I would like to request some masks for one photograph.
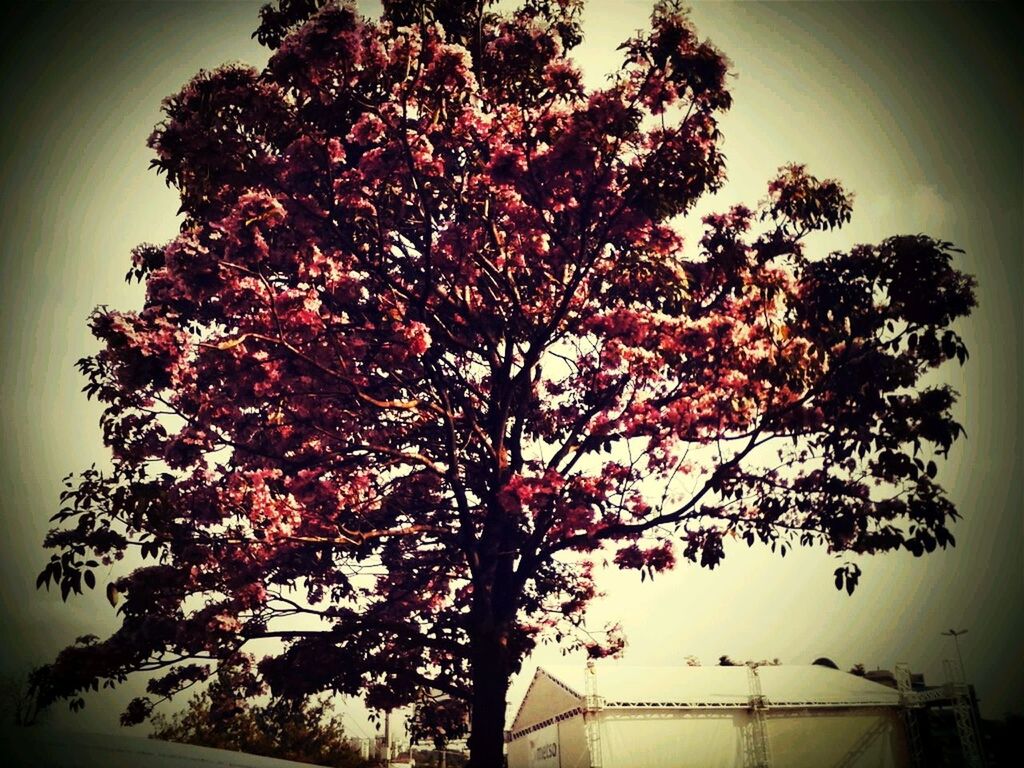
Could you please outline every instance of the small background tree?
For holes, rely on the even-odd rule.
[[[39,685],[39,671],[35,669],[22,677],[6,676],[0,679],[0,727],[14,726],[19,727],[34,726],[46,717],[47,711],[41,706]]]
[[[342,719],[332,712],[327,699],[323,697],[299,700],[259,697],[253,681],[243,671],[224,668],[206,690],[193,695],[184,710],[169,717],[157,714],[154,718],[151,738],[273,757],[335,768],[368,768],[373,764],[362,758],[359,752],[346,738]]]

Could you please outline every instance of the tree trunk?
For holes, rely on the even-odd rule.
[[[469,740],[470,760],[468,768],[501,768],[504,764],[504,733],[506,702],[510,675],[507,649],[502,634],[493,630],[479,633],[471,640],[472,686],[471,720]]]

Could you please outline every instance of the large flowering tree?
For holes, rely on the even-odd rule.
[[[935,480],[936,464],[962,431],[950,414],[956,393],[922,381],[936,366],[967,354],[951,323],[973,307],[973,281],[950,266],[953,246],[917,234],[812,259],[804,236],[848,221],[851,201],[840,185],[793,166],[782,169],[757,209],[739,206],[704,219],[704,237],[684,248],[677,220],[725,179],[716,116],[730,107],[726,61],[672,1],[656,6],[649,31],[624,42],[622,66],[601,90],[586,90],[568,52],[579,42],[579,0],[531,0],[503,15],[474,0],[385,0],[382,21],[361,19],[351,6],[283,0],[264,14],[257,37],[274,51],[263,72],[238,65],[201,73],[164,104],[165,118],[151,137],[155,168],[180,191],[183,227],[172,243],[137,248],[129,278],[145,282],[146,302],[138,312],[96,310],[91,326],[103,349],[80,363],[90,394],[106,404],[102,425],[114,468],[69,479],[40,584],[59,584],[64,596],[96,586],[95,568],[133,552],[133,569],[104,586],[123,623],[106,641],[87,638],[61,653],[46,675],[48,695],[81,704],[79,691],[120,682],[132,671],[161,672],[125,715],[137,722],[161,699],[230,665],[241,697],[264,690],[299,699],[325,690],[360,695],[381,709],[442,696],[416,720],[425,728],[449,729],[469,711],[474,766],[500,765],[508,681],[535,644],[548,638],[605,655],[622,647],[618,632],[587,634],[581,618],[594,593],[594,561],[606,559],[649,575],[687,559],[713,569],[730,537],[777,548],[821,543],[833,552],[929,551],[953,542],[947,526],[957,513]],[[847,564],[836,571],[837,586],[852,589],[860,570]]]

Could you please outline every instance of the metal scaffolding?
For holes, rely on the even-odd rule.
[[[918,727],[918,718],[927,706],[934,704],[944,704],[952,706],[965,766],[969,768],[984,768],[985,764],[977,726],[974,719],[974,709],[969,685],[965,682],[962,668],[957,662],[946,660],[944,666],[948,682],[938,687],[918,692],[912,690],[909,666],[905,662],[895,665],[895,675],[903,706],[909,744],[915,768],[922,768],[924,764],[923,748]]]
[[[831,768],[852,768],[858,765],[860,760],[882,735],[889,732],[891,728],[891,722],[884,718],[879,718],[870,729],[862,733],[851,749],[839,762],[834,764]]]
[[[586,705],[584,711],[585,730],[590,757],[590,768],[603,768],[599,715],[603,702],[597,693],[596,670],[593,661],[589,661],[587,665],[586,678]]]
[[[977,729],[974,722],[974,716],[970,688],[964,679],[963,665],[947,659],[944,663],[952,694],[952,703],[965,764],[969,768],[984,768],[984,762]]]
[[[918,711],[923,704],[919,698],[913,695],[910,668],[908,663],[896,663],[894,672],[903,707],[903,716],[906,727],[909,747],[914,768],[924,768],[924,760],[918,722]]]
[[[749,708],[750,720],[743,733],[745,763],[747,768],[770,768],[770,752],[766,721],[767,701],[763,693],[760,678],[757,671],[757,664],[748,663]]]

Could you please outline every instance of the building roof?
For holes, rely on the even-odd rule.
[[[605,707],[621,707],[732,708],[749,706],[751,694],[749,672],[746,666],[672,667],[630,666],[609,662],[595,663],[596,692]],[[762,692],[769,706],[783,707],[816,706],[899,706],[900,700],[898,692],[888,687],[841,671],[818,665],[758,666]],[[537,670],[581,698],[586,695],[586,667],[545,666]]]

